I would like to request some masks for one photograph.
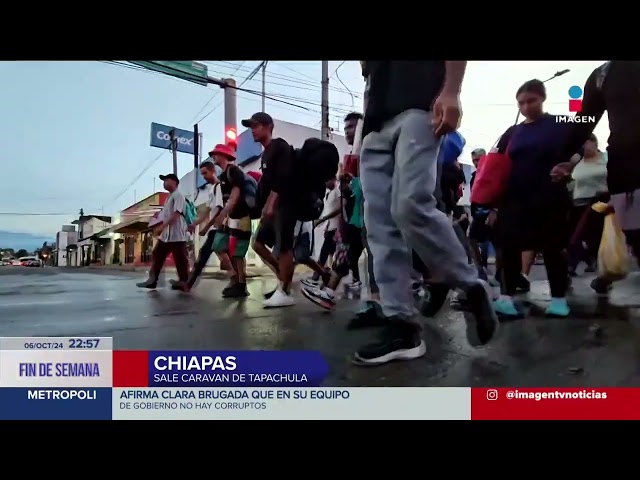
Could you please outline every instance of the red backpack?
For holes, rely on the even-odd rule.
[[[471,194],[471,202],[479,205],[492,206],[499,203],[507,187],[511,171],[512,163],[508,153],[508,144],[505,153],[501,153],[495,148],[484,156],[480,157]]]

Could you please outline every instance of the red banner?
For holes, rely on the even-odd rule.
[[[496,389],[484,388],[472,388],[472,420],[640,420],[640,388],[500,388]]]

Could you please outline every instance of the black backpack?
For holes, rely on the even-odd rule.
[[[337,174],[339,162],[339,154],[335,145],[331,142],[315,138],[309,138],[304,143],[301,149],[294,149],[296,170],[299,181],[299,203],[298,220],[305,222],[316,220],[320,217],[324,207],[324,198],[326,190],[326,182],[334,178]]]

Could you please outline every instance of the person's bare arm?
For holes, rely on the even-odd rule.
[[[239,187],[234,186],[231,191],[227,203],[219,214],[215,218],[214,224],[221,225],[225,218],[233,211],[239,200],[241,192]]]
[[[216,213],[212,215],[212,216],[209,221],[207,221],[201,229],[201,234],[203,234],[203,232],[207,232],[212,226],[214,226],[216,219],[218,216],[222,211],[222,207],[216,207]]]
[[[460,93],[466,69],[467,61],[445,61],[445,67],[446,71],[445,75],[445,79],[443,87],[443,93],[459,95]]]
[[[578,116],[588,116],[595,117],[595,122],[575,122],[570,124],[567,139],[564,143],[560,156],[560,161],[567,161],[566,159],[571,158],[571,163],[575,165],[579,163],[580,159],[574,162],[572,157],[583,145],[587,141],[605,112],[606,108],[604,97],[600,88],[597,83],[600,67],[590,75],[585,85],[582,104],[582,110],[575,115]]]

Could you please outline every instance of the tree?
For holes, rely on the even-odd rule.
[[[17,258],[21,258],[24,257],[29,256],[29,252],[27,250],[23,249],[19,249],[15,254],[16,259]]]

